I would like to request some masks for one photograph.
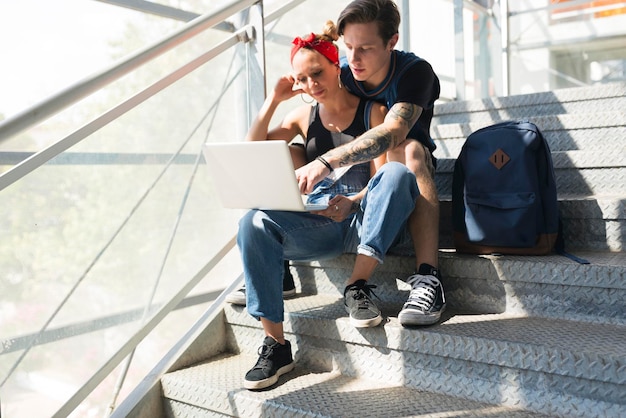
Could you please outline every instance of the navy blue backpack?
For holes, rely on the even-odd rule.
[[[455,248],[459,252],[477,254],[504,254],[537,255],[547,254],[553,251],[559,235],[559,214],[555,178],[550,149],[542,134],[536,125],[527,121],[506,121],[480,129],[469,135],[455,163],[452,190],[452,218]]]

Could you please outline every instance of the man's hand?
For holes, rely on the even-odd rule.
[[[325,176],[329,174],[329,169],[321,162],[317,160],[313,160],[313,161],[295,171],[298,184],[301,194],[307,194],[311,193],[315,185],[322,180]]]

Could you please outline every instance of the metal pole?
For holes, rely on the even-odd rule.
[[[401,15],[402,13],[400,32],[400,43],[402,51],[411,51],[410,39],[411,35],[410,30],[410,11],[409,0],[402,0],[401,5]]]
[[[456,100],[465,100],[465,83],[466,85],[465,72],[464,45],[463,13],[464,9],[463,0],[454,0],[454,22],[455,44],[455,70],[456,92]]]
[[[36,105],[0,123],[0,144],[14,135],[48,118],[134,70],[151,60],[173,49],[179,44],[220,23],[239,11],[253,4],[254,0],[240,0],[229,4],[209,15],[202,16],[192,21],[169,37],[139,51],[121,63],[116,63],[112,67],[83,80]]]
[[[239,141],[244,138],[254,118],[258,112],[265,98],[265,64],[263,12],[262,3],[259,2],[237,15],[234,23],[236,28],[248,27],[249,29],[245,32],[243,42],[237,46],[235,54],[237,68],[244,68],[243,76],[238,79],[235,85],[237,96],[245,99],[238,102],[239,113],[244,116],[236,128],[236,136]]]
[[[500,13],[501,19],[501,34],[502,60],[502,95],[507,97],[510,93],[510,33],[508,0],[501,0],[501,9]]]

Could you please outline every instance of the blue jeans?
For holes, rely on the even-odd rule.
[[[419,193],[414,174],[401,163],[390,162],[383,165],[379,171],[369,180],[367,193],[357,212],[341,222],[336,222],[326,217],[304,212],[272,211],[251,210],[240,219],[237,240],[242,259],[246,286],[247,310],[256,319],[262,317],[276,323],[284,321],[284,307],[282,295],[283,260],[310,261],[336,257],[344,253],[364,254],[382,262],[387,251],[402,238],[408,236],[405,230],[406,221],[413,210]]]

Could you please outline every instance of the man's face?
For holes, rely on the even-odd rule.
[[[363,24],[359,23],[347,24],[343,31],[343,40],[346,47],[346,53],[349,65],[355,80],[365,82],[367,88],[373,88],[378,86],[384,79],[387,73],[390,61],[391,51],[395,44],[396,36],[388,44],[384,44],[382,39],[378,33],[378,28],[376,22],[372,22]]]

